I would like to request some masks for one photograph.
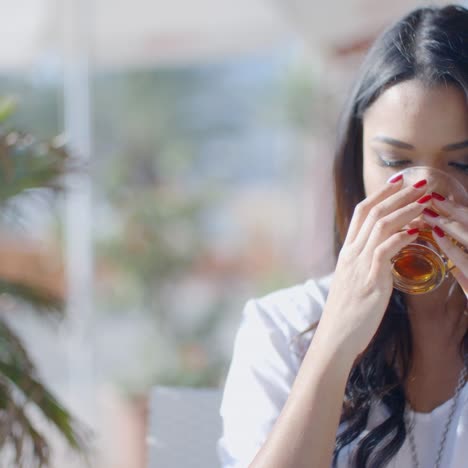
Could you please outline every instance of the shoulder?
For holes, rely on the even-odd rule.
[[[262,297],[250,300],[245,307],[243,317],[243,321],[254,321],[272,330],[277,330],[289,338],[292,336],[302,332],[320,319],[321,314],[326,301],[332,277],[332,274],[318,279],[312,279],[300,284],[290,287],[278,290]]]
[[[319,319],[328,293],[330,276],[319,280],[310,280],[302,284],[279,290],[262,297],[248,301],[244,309],[242,320],[235,339],[233,356],[225,384],[220,412],[223,423],[223,434],[218,443],[218,452],[223,466],[235,467],[248,466],[267,437],[288,397],[299,368],[303,353],[311,339],[311,334],[307,337],[301,333]]]
[[[238,332],[236,342],[256,342],[259,352],[263,343],[269,354],[272,352],[269,348],[273,345],[282,350],[283,354],[293,352],[300,362],[308,347],[313,335],[313,331],[306,331],[319,321],[327,298],[332,276],[328,275],[319,279],[311,279],[303,283],[276,291],[259,298],[249,300],[244,309],[241,323]]]

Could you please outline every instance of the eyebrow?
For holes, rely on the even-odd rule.
[[[395,147],[408,150],[413,150],[416,148],[412,145],[393,138],[385,136],[381,136],[374,137],[373,140],[377,140]],[[462,149],[468,148],[468,140],[463,141],[447,145],[442,148],[442,150],[447,151],[454,151]]]
[[[467,140],[448,145],[444,147],[443,146],[443,150],[448,151],[453,151],[466,148],[468,147],[468,140]]]
[[[411,150],[415,149],[414,146],[396,139],[385,136],[380,135],[375,137],[374,136],[373,140],[381,141],[382,142],[398,148]]]

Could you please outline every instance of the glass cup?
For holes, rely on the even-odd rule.
[[[440,249],[433,237],[432,229],[420,216],[408,226],[420,228],[420,233],[416,240],[405,247],[392,258],[392,270],[394,285],[396,289],[409,294],[424,294],[437,288],[444,280],[453,266]],[[424,166],[418,166],[403,170],[398,174],[403,174],[403,187],[411,185],[423,179],[427,179],[426,193],[438,192],[447,199],[468,207],[468,194],[464,186],[456,179],[445,172]]]

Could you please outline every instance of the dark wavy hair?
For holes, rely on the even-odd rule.
[[[451,5],[442,8],[432,7],[421,8],[413,11],[381,34],[368,52],[355,87],[345,108],[338,129],[337,146],[334,171],[336,210],[336,246],[338,252],[343,244],[355,207],[365,197],[363,179],[363,113],[386,89],[405,80],[418,79],[427,86],[454,85],[463,90],[468,99],[468,10],[460,6]],[[406,438],[406,431],[403,417],[406,401],[404,386],[412,360],[412,338],[404,295],[395,289],[378,330],[367,348],[353,365],[346,387],[341,420],[345,429],[337,435],[333,461],[335,467],[341,450],[361,435],[366,426],[372,402],[377,398],[386,406],[389,412],[388,418],[359,440],[353,453],[352,466],[358,468],[380,468],[385,466],[398,451]],[[468,350],[468,334],[465,334],[460,351],[464,357]],[[397,373],[397,362],[403,366]]]

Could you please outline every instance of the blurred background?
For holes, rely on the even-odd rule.
[[[331,176],[335,123],[357,68],[370,43],[382,29],[405,12],[426,2],[409,0],[325,2],[301,0],[199,0],[194,2],[155,0],[3,0],[0,36],[0,205],[0,336],[8,345],[0,345],[0,392],[16,409],[7,413],[10,434],[0,434],[0,443],[44,447],[35,430],[43,432],[51,446],[50,466],[82,466],[83,460],[72,456],[66,440],[78,443],[79,431],[53,401],[40,398],[30,389],[41,383],[92,432],[91,466],[102,468],[144,468],[149,389],[155,385],[222,386],[242,308],[246,300],[333,270],[333,198]],[[19,466],[13,450],[4,454],[5,466]],[[15,375],[33,376],[24,386]]]

